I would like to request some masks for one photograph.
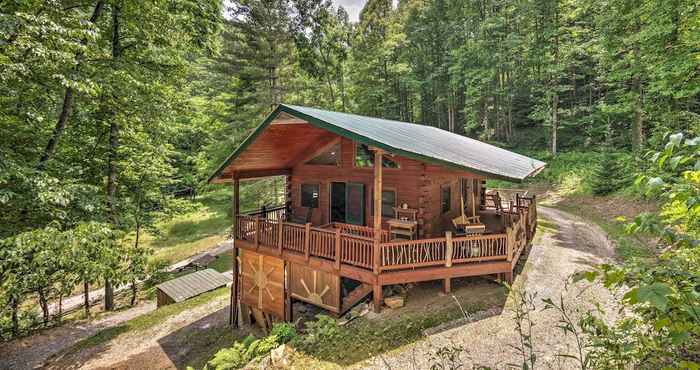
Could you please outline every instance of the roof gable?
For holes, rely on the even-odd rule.
[[[260,135],[265,128],[281,114],[287,114],[304,120],[313,125],[359,142],[383,149],[389,152],[410,158],[450,168],[478,173],[488,177],[514,181],[520,181],[539,172],[546,163],[486,143],[430,126],[324,110],[299,106],[281,104],[267,118],[216,171],[209,180],[212,181]]]

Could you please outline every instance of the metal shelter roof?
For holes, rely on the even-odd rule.
[[[157,285],[157,289],[163,292],[170,297],[176,302],[180,302],[198,295],[218,288],[226,285],[230,281],[226,276],[212,269],[205,269],[173,279]]]
[[[477,173],[490,177],[513,181],[521,181],[530,176],[537,174],[547,163],[522,155],[473,139],[431,126],[330,111],[308,107],[280,104],[267,118],[218,169],[211,177],[210,181],[214,179],[239,155],[249,146],[264,129],[269,124],[282,112],[307,121],[312,125],[365,144],[380,148],[392,153],[401,155],[414,159],[443,166]]]

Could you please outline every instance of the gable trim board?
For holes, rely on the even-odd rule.
[[[292,105],[280,104],[244,141],[219,167],[209,178],[208,182],[225,182],[231,179],[220,178],[221,173],[256,140],[263,131],[283,113],[304,120],[312,125],[360,143],[375,147],[416,160],[452,169],[466,171],[492,178],[519,182],[540,172],[546,163],[473,139],[430,126],[329,111]]]

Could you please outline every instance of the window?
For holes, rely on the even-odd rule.
[[[382,198],[381,213],[383,217],[394,217],[394,212],[393,208],[396,207],[396,192],[392,190],[382,190]]]
[[[309,208],[318,208],[319,192],[319,184],[301,184],[301,206]]]
[[[314,165],[338,165],[339,163],[340,153],[341,147],[339,142],[330,148],[307,162],[307,164]]]
[[[442,213],[446,213],[450,211],[451,205],[451,189],[449,185],[443,185],[441,188],[441,211]]]
[[[355,159],[355,166],[359,168],[372,168],[374,165],[374,152],[365,144],[360,144],[356,144]],[[382,160],[384,168],[400,168],[399,164],[386,156],[383,156],[383,160]]]
[[[396,190],[382,190],[381,207],[381,213],[382,217],[394,218],[394,212],[393,208],[396,207]],[[373,202],[374,198],[374,188],[371,192],[370,205],[370,214],[374,216],[374,206]]]

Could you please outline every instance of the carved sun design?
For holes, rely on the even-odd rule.
[[[281,284],[270,280],[269,276],[274,272],[275,268],[273,266],[267,273],[263,269],[263,256],[261,255],[257,266],[250,261],[248,261],[252,273],[242,272],[241,274],[246,277],[250,278],[253,284],[247,293],[249,294],[253,292],[256,288],[259,289],[258,294],[258,306],[262,309],[263,296],[263,292],[265,292],[273,303],[276,299],[269,288],[271,286],[281,287]]]
[[[307,298],[313,303],[319,305],[323,305],[323,296],[331,289],[327,284],[321,293],[317,293],[317,271],[313,271],[313,290],[309,289],[304,279],[300,279],[300,281],[307,293]]]

